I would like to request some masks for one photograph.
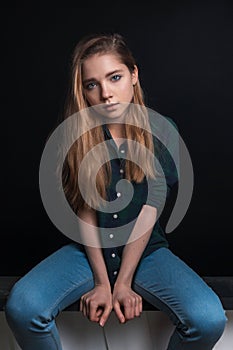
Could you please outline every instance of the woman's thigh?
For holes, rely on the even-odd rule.
[[[60,311],[80,298],[84,293],[93,288],[94,284],[92,271],[87,258],[83,250],[75,243],[71,243],[62,247],[43,260],[32,269],[16,283],[11,292],[9,298],[9,302],[13,299],[19,303],[21,308],[25,311],[29,309],[36,311],[40,311],[49,315],[56,316]]]
[[[203,315],[205,310],[209,318],[217,316],[223,311],[221,303],[218,297],[196,272],[191,269],[187,264],[174,254],[167,248],[160,248],[143,259],[140,263],[136,272],[134,282],[133,289],[137,292],[146,300],[161,310],[166,312],[175,324],[179,322],[186,323],[193,317]]]

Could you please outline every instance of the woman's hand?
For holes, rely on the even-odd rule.
[[[120,322],[123,323],[129,320],[139,316],[142,312],[142,297],[133,291],[129,286],[123,284],[117,285],[119,284],[115,284],[113,292],[113,307],[116,314]]]
[[[97,322],[103,327],[107,320],[112,310],[112,296],[111,291],[109,287],[104,285],[96,285],[93,289],[82,296],[80,302],[80,310],[90,321]]]

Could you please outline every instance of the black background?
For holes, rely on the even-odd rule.
[[[141,81],[149,107],[174,119],[190,153],[194,170],[194,189],[192,199],[186,215],[180,224],[168,237],[173,250],[202,275],[233,275],[232,228],[232,200],[233,196],[232,145],[233,51],[233,7],[230,1],[174,1],[173,3],[162,1],[152,6],[140,6],[134,5],[124,8],[123,4],[112,3],[100,6],[79,6],[75,8],[1,8],[1,94],[2,98],[1,119],[2,158],[1,167],[1,232],[0,275],[22,275],[44,257],[68,241],[67,237],[56,229],[45,212],[40,195],[38,177],[40,159],[46,138],[55,124],[62,109],[67,88],[71,54],[76,43],[83,35],[94,32],[117,31],[125,36],[137,60]]]

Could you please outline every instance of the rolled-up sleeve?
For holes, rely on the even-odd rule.
[[[171,128],[167,126],[166,122],[163,130],[159,133],[163,132],[164,133],[162,138],[163,142],[153,134],[154,145],[155,159],[156,179],[148,179],[148,198],[146,204],[155,207],[159,210],[162,209],[168,197],[173,186],[178,183],[179,165],[179,137],[178,130],[177,126],[173,120],[167,117],[168,122],[172,124]]]

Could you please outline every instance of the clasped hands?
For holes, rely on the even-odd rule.
[[[130,286],[122,284],[115,284],[114,288],[112,293],[110,286],[100,285],[96,285],[93,289],[82,296],[80,300],[80,310],[89,320],[94,322],[98,322],[100,326],[104,326],[112,310],[114,310],[118,319],[120,323],[124,323],[131,319],[139,316],[142,312],[142,297],[133,291]]]

